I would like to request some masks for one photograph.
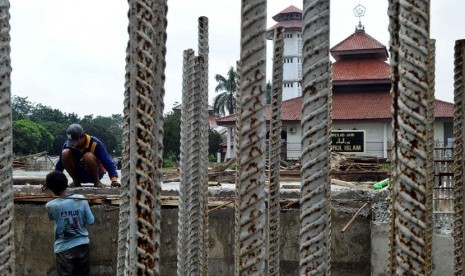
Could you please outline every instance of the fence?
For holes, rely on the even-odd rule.
[[[443,146],[439,146],[434,148],[434,162],[435,180],[433,186],[433,209],[435,214],[453,214],[453,189],[454,185],[453,160],[452,147]]]

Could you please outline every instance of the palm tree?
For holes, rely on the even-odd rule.
[[[234,68],[231,66],[227,74],[227,78],[221,75],[217,74],[214,79],[218,82],[218,84],[215,89],[215,92],[223,92],[216,96],[214,100],[214,104],[213,108],[215,113],[221,115],[226,115],[226,110],[230,114],[235,113],[236,107],[236,80],[237,74]]]

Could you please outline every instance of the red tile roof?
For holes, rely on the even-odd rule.
[[[373,53],[377,53],[382,60],[386,60],[388,55],[386,47],[378,41],[366,33],[362,30],[359,30],[354,33],[342,41],[331,48],[330,51],[333,57],[337,60],[343,55],[347,55]]]
[[[342,41],[331,48],[330,52],[339,51],[364,50],[369,49],[380,49],[384,50],[385,46],[369,35],[363,31],[357,31]]]
[[[393,118],[391,112],[392,100],[391,95],[385,91],[366,91],[362,92],[357,92],[335,93],[332,97],[332,121],[361,120],[389,121]],[[299,97],[283,101],[282,110],[282,122],[296,122],[301,120],[302,98]],[[453,118],[453,104],[435,99],[435,119]],[[236,120],[236,115],[234,114],[217,119],[218,125],[234,125]],[[270,120],[270,109],[267,105],[266,119]]]
[[[302,10],[292,5],[290,5],[290,6],[280,12],[272,17],[276,22],[279,15],[289,13],[298,13],[302,14]]]
[[[342,85],[352,85],[352,91],[342,91],[334,92],[332,96],[332,120],[337,122],[350,120],[355,121],[369,121],[386,122],[392,120],[391,108],[392,106],[392,99],[388,90],[378,91],[374,90],[370,91],[365,91],[361,90],[359,85],[365,83],[375,83],[379,82],[390,83],[390,65],[384,61],[387,57],[387,52],[386,47],[368,35],[363,31],[356,31],[356,32],[332,48],[331,52],[337,61],[332,65],[332,70],[333,86]],[[301,96],[290,100],[283,101],[282,110],[282,119],[283,123],[300,122],[301,118],[302,100]],[[435,99],[435,116],[436,120],[453,118],[453,104]],[[218,125],[235,125],[237,115],[234,114],[217,119]],[[270,107],[267,105],[266,116],[268,121],[270,118]],[[349,59],[341,58],[350,55]]]
[[[277,23],[268,29],[267,31],[270,31],[276,28],[281,26],[286,29],[296,29],[301,30],[302,28],[302,21],[298,20],[288,20],[284,21],[281,21]]]
[[[381,80],[390,81],[390,66],[388,63],[378,60],[371,60],[364,59],[360,60],[339,60],[332,64],[332,73],[333,83],[340,81],[346,81],[369,80]]]

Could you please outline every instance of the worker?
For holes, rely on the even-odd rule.
[[[93,183],[95,187],[102,187],[104,186],[101,180],[105,173],[107,172],[111,180],[111,187],[120,187],[120,183],[118,181],[118,175],[115,165],[103,144],[98,138],[86,134],[83,128],[79,124],[73,123],[67,129],[67,140],[63,145],[61,154],[55,166],[55,170],[62,171],[65,169],[74,181],[68,187],[80,187],[82,183]]]
[[[46,205],[49,219],[55,223],[54,230],[54,235],[55,239],[54,246],[54,250],[58,275],[90,275],[89,241],[90,242],[88,231],[86,226],[94,224],[94,217],[87,201],[83,195],[74,195],[68,192],[68,180],[65,174],[59,171],[54,171],[47,174],[44,189],[49,189],[59,198],[49,201]]]

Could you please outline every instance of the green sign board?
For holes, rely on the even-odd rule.
[[[333,130],[331,134],[331,150],[334,152],[364,153],[365,151],[365,130]]]

